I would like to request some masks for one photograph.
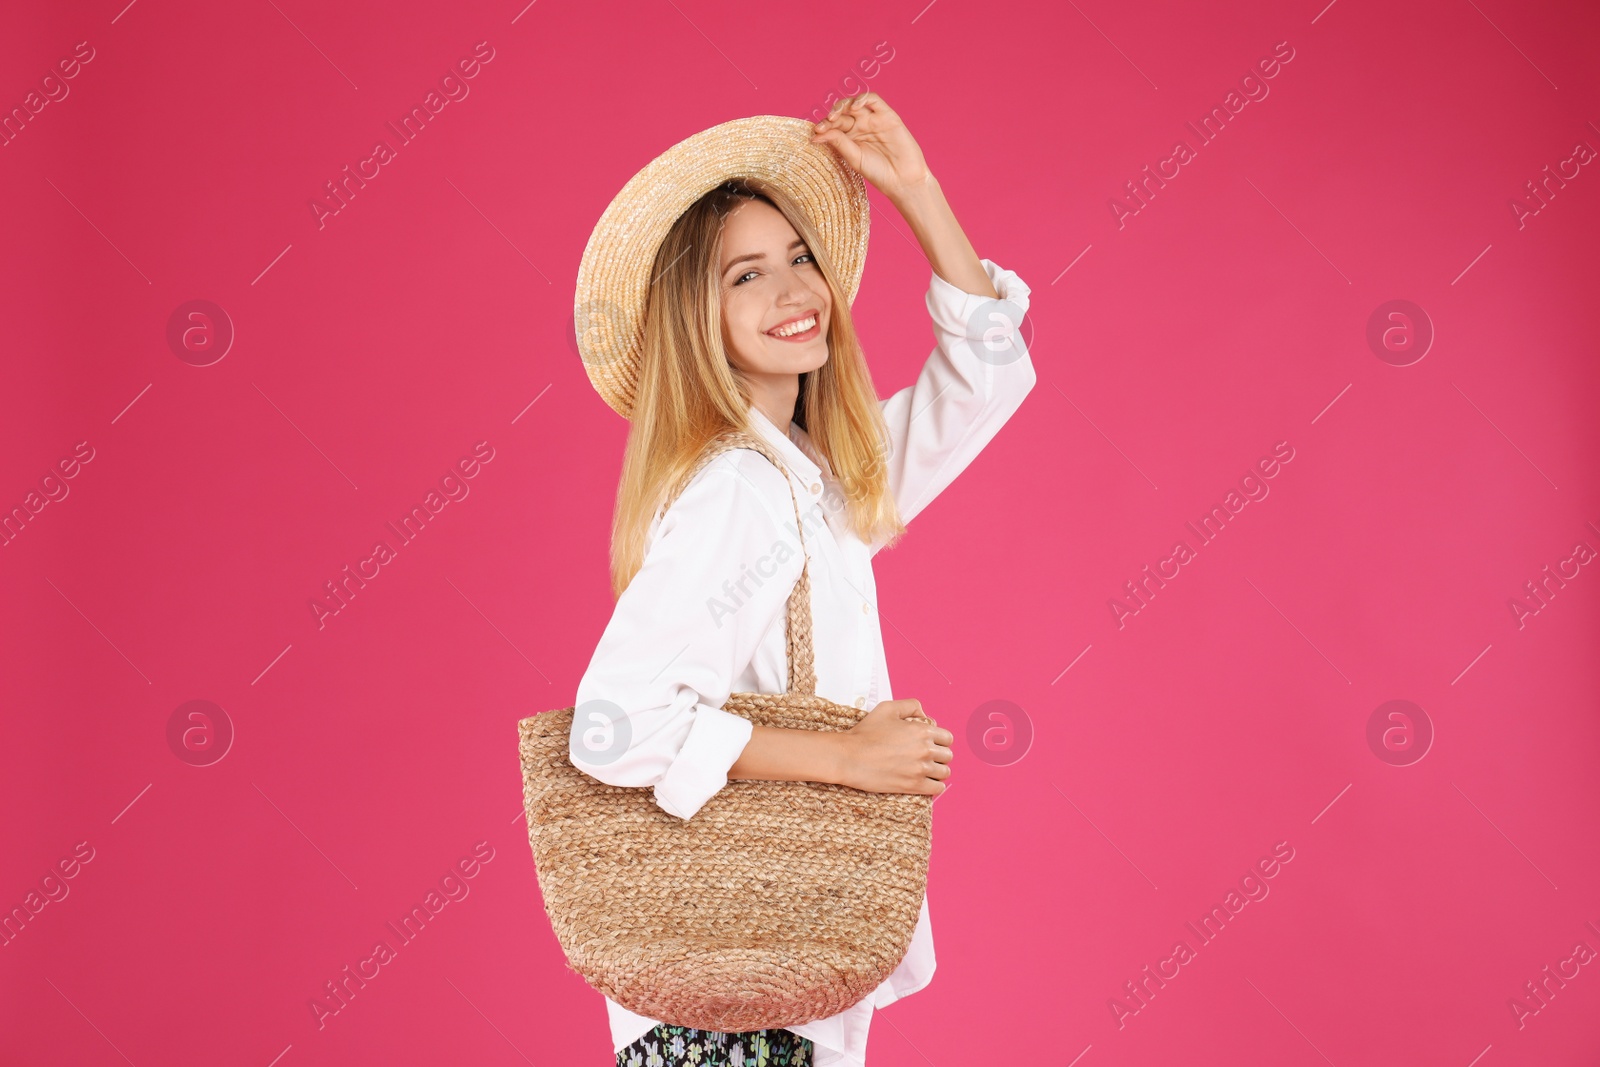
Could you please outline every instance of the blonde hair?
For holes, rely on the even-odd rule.
[[[801,374],[795,415],[839,482],[850,528],[869,545],[881,539],[888,548],[906,531],[886,480],[887,427],[849,311],[848,299],[809,218],[781,188],[752,178],[739,178],[709,191],[678,218],[656,252],[644,316],[641,366],[616,499],[611,542],[611,583],[614,597],[620,597],[642,565],[649,528],[668,491],[688,472],[707,442],[733,428],[751,432],[748,385],[739,369],[730,363],[723,341],[720,278],[723,227],[728,213],[742,201],[762,200],[781,213],[808,247],[831,293],[827,361],[817,370]]]

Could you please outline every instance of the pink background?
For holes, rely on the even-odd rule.
[[[876,1017],[873,1064],[1588,1064],[1600,1047],[1600,965],[1570,958],[1600,949],[1599,565],[1561,562],[1600,546],[1595,298],[1600,165],[1587,164],[1520,226],[1510,201],[1582,143],[1600,149],[1600,15],[1594,5],[1465,0],[1396,4],[824,3],[179,3],[99,1],[14,10],[0,39],[0,104],[9,112],[84,40],[94,56],[0,151],[5,329],[0,506],[57,493],[0,551],[5,728],[0,904],[58,893],[0,947],[4,1064],[609,1064],[603,1000],[566,967],[541,906],[521,810],[515,720],[567,704],[610,612],[605,545],[626,425],[591,390],[571,341],[572,284],[591,225],[628,176],[682,137],[735,116],[810,113],[861,70],[917,136],[976,249],[1029,282],[1037,386],[1010,425],[877,566],[893,684],[958,733],[951,792],[938,804],[929,901],[940,967],[931,986]],[[932,345],[923,299],[930,271],[893,209],[875,191],[872,253],[855,312],[881,394],[909,385]],[[455,100],[320,229],[309,203],[481,41],[494,53]],[[1256,500],[1121,627],[1108,604],[1281,441],[1294,452]],[[309,604],[483,440],[493,454],[435,521],[320,629]],[[319,1027],[311,1002],[477,847],[469,890]],[[191,299],[220,305],[237,334],[224,359],[196,367],[168,347],[168,319]],[[1396,298],[1419,304],[1436,336],[1423,359],[1396,367],[1366,343],[1368,317]],[[1282,41],[1294,58],[1203,148],[1188,129]],[[1203,948],[1188,929],[1282,841],[1294,858]],[[1391,699],[1417,705],[1435,736],[1420,762],[1368,744],[1368,719]],[[207,735],[169,743],[172,716],[193,699],[218,705],[235,735],[220,761],[194,766]],[[1109,201],[1182,137],[1198,155],[1119,227]],[[971,718],[991,699],[1019,704],[1033,740],[1023,756],[968,741]],[[1578,572],[1520,625],[1509,603],[1548,566]],[[1197,953],[1143,1002],[1125,990],[1184,938]],[[67,480],[47,478],[81,441],[94,455]]]

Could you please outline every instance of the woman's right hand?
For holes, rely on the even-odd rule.
[[[940,727],[923,713],[920,702],[912,698],[880,702],[851,729],[841,733],[843,753],[840,784],[870,792],[939,795],[945,791],[952,755],[953,733]]]

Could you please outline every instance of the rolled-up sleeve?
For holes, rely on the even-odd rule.
[[[771,626],[785,626],[787,600],[804,562],[794,527],[794,506],[786,476],[757,452],[739,449],[722,453],[699,472],[663,516],[640,569],[620,597],[577,690],[571,750],[574,765],[599,780],[616,786],[653,787],[656,803],[668,813],[687,820],[728,782],[727,773],[753,735],[750,721],[722,709],[736,677],[750,661]]]
[[[903,522],[909,522],[964,470],[1018,408],[1037,380],[1035,370],[1020,331],[1032,290],[1014,273],[985,258],[980,261],[1001,299],[968,293],[933,273],[925,300],[937,344],[914,382],[880,403],[889,434],[888,481]],[[871,545],[874,554],[883,546],[881,540]]]

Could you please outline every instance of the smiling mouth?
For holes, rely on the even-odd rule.
[[[820,315],[812,314],[785,324],[771,331],[767,331],[767,335],[774,339],[786,341],[808,340],[818,335],[820,331]]]

